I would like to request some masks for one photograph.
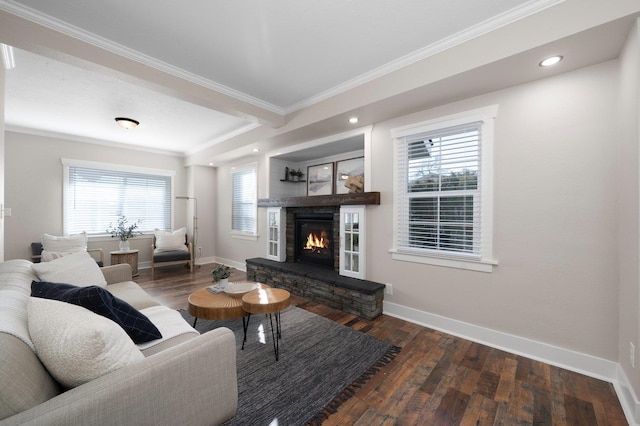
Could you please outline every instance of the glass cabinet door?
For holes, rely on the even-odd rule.
[[[283,228],[284,220],[283,216],[284,212],[282,208],[267,208],[267,258],[279,261],[284,261],[283,257],[285,252],[284,247],[285,242],[284,239],[284,230]]]
[[[365,225],[364,221],[365,215],[365,206],[350,206],[348,207],[341,207],[340,252],[340,274],[347,276],[364,279],[365,275],[365,257],[364,253],[365,249],[364,241],[365,231]]]

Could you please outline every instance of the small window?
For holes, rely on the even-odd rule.
[[[175,172],[169,171],[125,167],[117,165],[63,159],[65,176],[64,189],[64,234],[74,234],[86,231],[89,235],[105,235],[108,227],[117,222],[119,213],[125,215],[132,223],[140,220],[139,230],[143,232],[151,232],[155,229],[171,229],[171,217],[172,179]]]
[[[232,231],[243,234],[255,235],[257,227],[256,221],[257,211],[257,193],[256,166],[252,165],[232,170]]]
[[[477,262],[484,262],[491,258],[491,162],[492,125],[495,114],[481,116],[474,114],[431,124],[426,123],[407,129],[393,131],[395,139],[396,190],[395,207],[396,227],[394,252],[404,256],[397,256],[401,260],[408,260],[408,256],[421,256]]]

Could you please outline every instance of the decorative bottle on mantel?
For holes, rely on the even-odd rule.
[[[289,168],[287,167],[285,167],[285,176],[284,180],[289,180]]]

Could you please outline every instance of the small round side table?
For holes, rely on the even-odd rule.
[[[138,256],[139,250],[130,250],[126,251],[110,251],[111,261],[111,265],[123,264],[125,263],[130,265],[132,269],[132,276],[135,277],[139,275],[138,268]]]
[[[276,288],[261,288],[245,294],[242,298],[242,309],[248,313],[247,324],[247,329],[252,314],[268,314],[270,322],[276,361],[279,361],[279,341],[281,338],[281,331],[280,312],[290,305],[290,294],[287,290]],[[274,333],[273,320],[275,316],[276,330]]]

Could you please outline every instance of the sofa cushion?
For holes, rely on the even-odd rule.
[[[172,251],[154,252],[153,258],[154,262],[163,262],[182,261],[182,260],[186,261],[190,261],[190,253],[187,251],[177,251]]]
[[[43,249],[41,253],[42,261],[47,262],[64,256],[70,254],[81,251],[86,251],[87,247],[88,237],[85,232],[79,234],[65,237],[63,236],[55,236],[44,233],[41,237],[42,245]]]
[[[188,248],[185,244],[186,238],[186,228],[183,227],[174,231],[167,231],[155,229],[154,233],[155,237],[155,248],[154,253],[160,253],[164,251],[183,251],[188,252]]]
[[[32,268],[32,263],[26,260],[20,259],[14,259],[0,263],[0,332],[8,333],[20,339],[34,350],[34,347],[29,335],[27,325],[27,304],[31,291],[31,281],[37,278]]]
[[[161,332],[163,337],[153,341],[137,345],[144,355],[148,356],[185,341],[191,338],[198,336],[200,333],[188,324],[178,311],[169,308],[165,306],[153,306],[142,310],[142,313],[148,317],[158,328]]]
[[[116,297],[128,303],[135,308],[139,310],[153,306],[158,306],[161,304],[154,299],[136,283],[132,281],[126,281],[108,285],[107,290]]]
[[[32,265],[33,270],[41,281],[73,284],[79,286],[88,286],[93,285],[105,288],[107,284],[99,267],[89,253],[85,251],[80,251],[54,260],[49,262],[45,262]]]
[[[38,405],[60,394],[60,386],[51,376],[42,364],[32,349],[18,338],[7,333],[0,333],[0,384],[0,420],[9,417]]]
[[[162,338],[161,334],[155,325],[144,315],[126,302],[114,296],[108,291],[100,287],[94,286],[82,287],[66,284],[32,281],[32,296],[40,298],[51,299],[66,302],[83,307],[115,322],[126,332],[135,343],[143,343]]]
[[[110,320],[79,306],[59,301],[32,297],[28,303],[28,320],[29,330],[39,358],[54,378],[67,387],[74,387],[90,381],[113,371],[144,359],[144,357],[123,329]]]

